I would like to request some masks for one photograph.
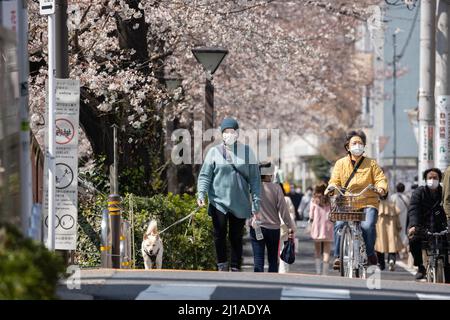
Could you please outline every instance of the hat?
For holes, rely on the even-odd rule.
[[[267,161],[264,161],[259,163],[260,173],[263,176],[270,176],[274,174],[274,169],[271,162]]]
[[[231,118],[224,118],[222,122],[220,128],[221,126],[221,132],[222,132],[226,129],[230,128],[236,130],[240,129],[239,128],[238,122],[235,119]]]

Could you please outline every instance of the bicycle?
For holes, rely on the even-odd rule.
[[[341,239],[340,246],[340,272],[341,276],[351,278],[355,277],[365,279],[367,276],[367,270],[368,260],[365,243],[363,237],[361,226],[361,222],[365,220],[365,216],[364,207],[368,197],[361,196],[369,190],[376,192],[376,188],[370,184],[358,194],[342,192],[339,188],[330,185],[328,193],[337,190],[339,195],[331,199],[332,205],[329,220],[333,222],[340,221],[346,222],[343,227],[338,233]]]
[[[435,232],[435,233],[427,231],[425,233],[428,238],[425,242],[425,248],[428,258],[426,272],[426,278],[427,282],[436,283],[445,283],[445,272],[444,268],[448,263],[448,254],[447,250],[448,246],[448,242],[447,238],[448,232],[448,227],[446,229],[440,232]]]

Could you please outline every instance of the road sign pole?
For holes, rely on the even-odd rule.
[[[47,245],[49,250],[55,250],[55,208],[56,210],[55,201],[55,191],[56,193],[55,184],[55,153],[56,149],[55,142],[55,119],[56,105],[55,66],[55,21],[54,14],[49,14],[48,17],[48,90],[49,94],[48,103],[48,155],[47,153],[48,161],[48,211],[48,241]]]

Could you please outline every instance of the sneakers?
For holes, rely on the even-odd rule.
[[[222,263],[218,263],[217,265],[219,273],[220,272],[227,272],[229,271],[228,262],[224,262]]]
[[[390,260],[389,263],[389,271],[394,271],[395,269],[395,262],[394,260]]]
[[[418,280],[424,279],[426,274],[426,270],[424,266],[422,265],[418,267],[418,271],[415,276],[415,279]]]
[[[338,257],[337,259],[336,257],[333,263],[333,270],[340,270],[340,258]]]

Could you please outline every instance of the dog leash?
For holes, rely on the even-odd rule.
[[[172,227],[188,219],[188,218],[192,218],[198,211],[201,208],[196,208],[196,209],[186,216],[172,224],[163,230],[158,233],[161,234],[163,233]]]

